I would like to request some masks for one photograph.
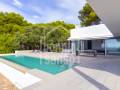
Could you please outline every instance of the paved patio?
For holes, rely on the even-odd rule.
[[[22,90],[120,90],[120,57],[118,56],[107,56],[89,57],[77,56],[77,57],[73,55],[70,55],[67,57],[62,56],[67,59],[72,60],[74,60],[70,58],[74,58],[75,63],[79,63],[79,66],[77,66],[68,70],[65,71],[56,75],[52,75],[45,72],[44,72],[37,70],[32,70],[28,72],[31,73],[43,79],[43,81],[32,86],[24,89]],[[32,56],[43,56],[41,55],[35,54]],[[47,54],[48,56],[46,56],[48,58],[49,56],[51,54]],[[55,55],[57,56],[56,54],[52,54],[54,57]],[[61,58],[62,57],[58,56],[59,57]],[[43,55],[44,56],[45,58],[45,55]],[[52,57],[51,55],[50,57]]]
[[[79,65],[70,69],[60,73],[56,75],[54,75],[35,69],[31,70],[23,67],[21,66],[5,60],[3,60],[1,61],[21,71],[29,72],[30,73],[42,79],[42,81],[31,86],[23,89],[21,90],[68,90],[66,89],[71,90],[120,90],[120,57],[118,56],[104,56],[92,57],[76,56],[71,54],[63,53],[60,54],[56,53],[23,53],[26,55],[30,55],[30,56],[47,58],[57,60],[55,59],[63,60],[71,64],[72,63],[78,63]],[[6,83],[5,85],[7,85]]]

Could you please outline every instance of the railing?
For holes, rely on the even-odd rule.
[[[92,56],[96,57],[97,55],[97,51],[95,50],[77,50],[76,52],[76,56],[81,55],[85,55]]]

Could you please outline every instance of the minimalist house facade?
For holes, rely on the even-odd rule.
[[[71,49],[72,53],[75,53],[77,51],[86,51],[93,50],[97,52],[97,54],[108,55],[120,55],[120,38],[118,37],[114,37],[114,36],[110,30],[105,26],[107,25],[101,24],[99,25],[95,25],[87,27],[83,27],[83,28],[79,26],[76,26],[76,28],[71,30],[71,34],[68,40],[72,41],[71,42]]]
[[[120,17],[119,19],[120,11],[120,0],[87,0],[88,2],[99,17],[102,21],[105,24],[98,25],[87,27],[82,28],[78,27],[74,28],[76,29],[71,30],[71,35],[69,39],[70,40],[72,41],[72,51],[73,53],[77,51],[78,50],[95,50],[99,53],[98,54],[104,53],[106,55],[112,54],[113,55],[120,55]]]

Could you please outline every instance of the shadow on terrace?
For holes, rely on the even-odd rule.
[[[75,68],[72,69],[84,78],[91,83],[100,90],[111,90],[105,86],[94,79],[87,75],[81,71]]]
[[[77,59],[73,61],[77,61],[76,63],[78,63],[78,60],[79,60],[79,64],[78,68],[79,66],[82,67],[89,68],[99,70],[105,71],[116,75],[119,76],[120,76],[120,69],[119,71],[120,67],[120,57],[118,56],[105,56],[91,57],[77,56],[75,56],[74,59]]]

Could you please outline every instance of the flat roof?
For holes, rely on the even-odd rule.
[[[74,29],[71,30],[69,39],[67,40],[87,40],[100,39],[104,39],[112,37],[114,37],[114,36],[106,26],[107,25],[101,24],[97,25],[96,25],[85,27],[78,27],[78,26]]]

